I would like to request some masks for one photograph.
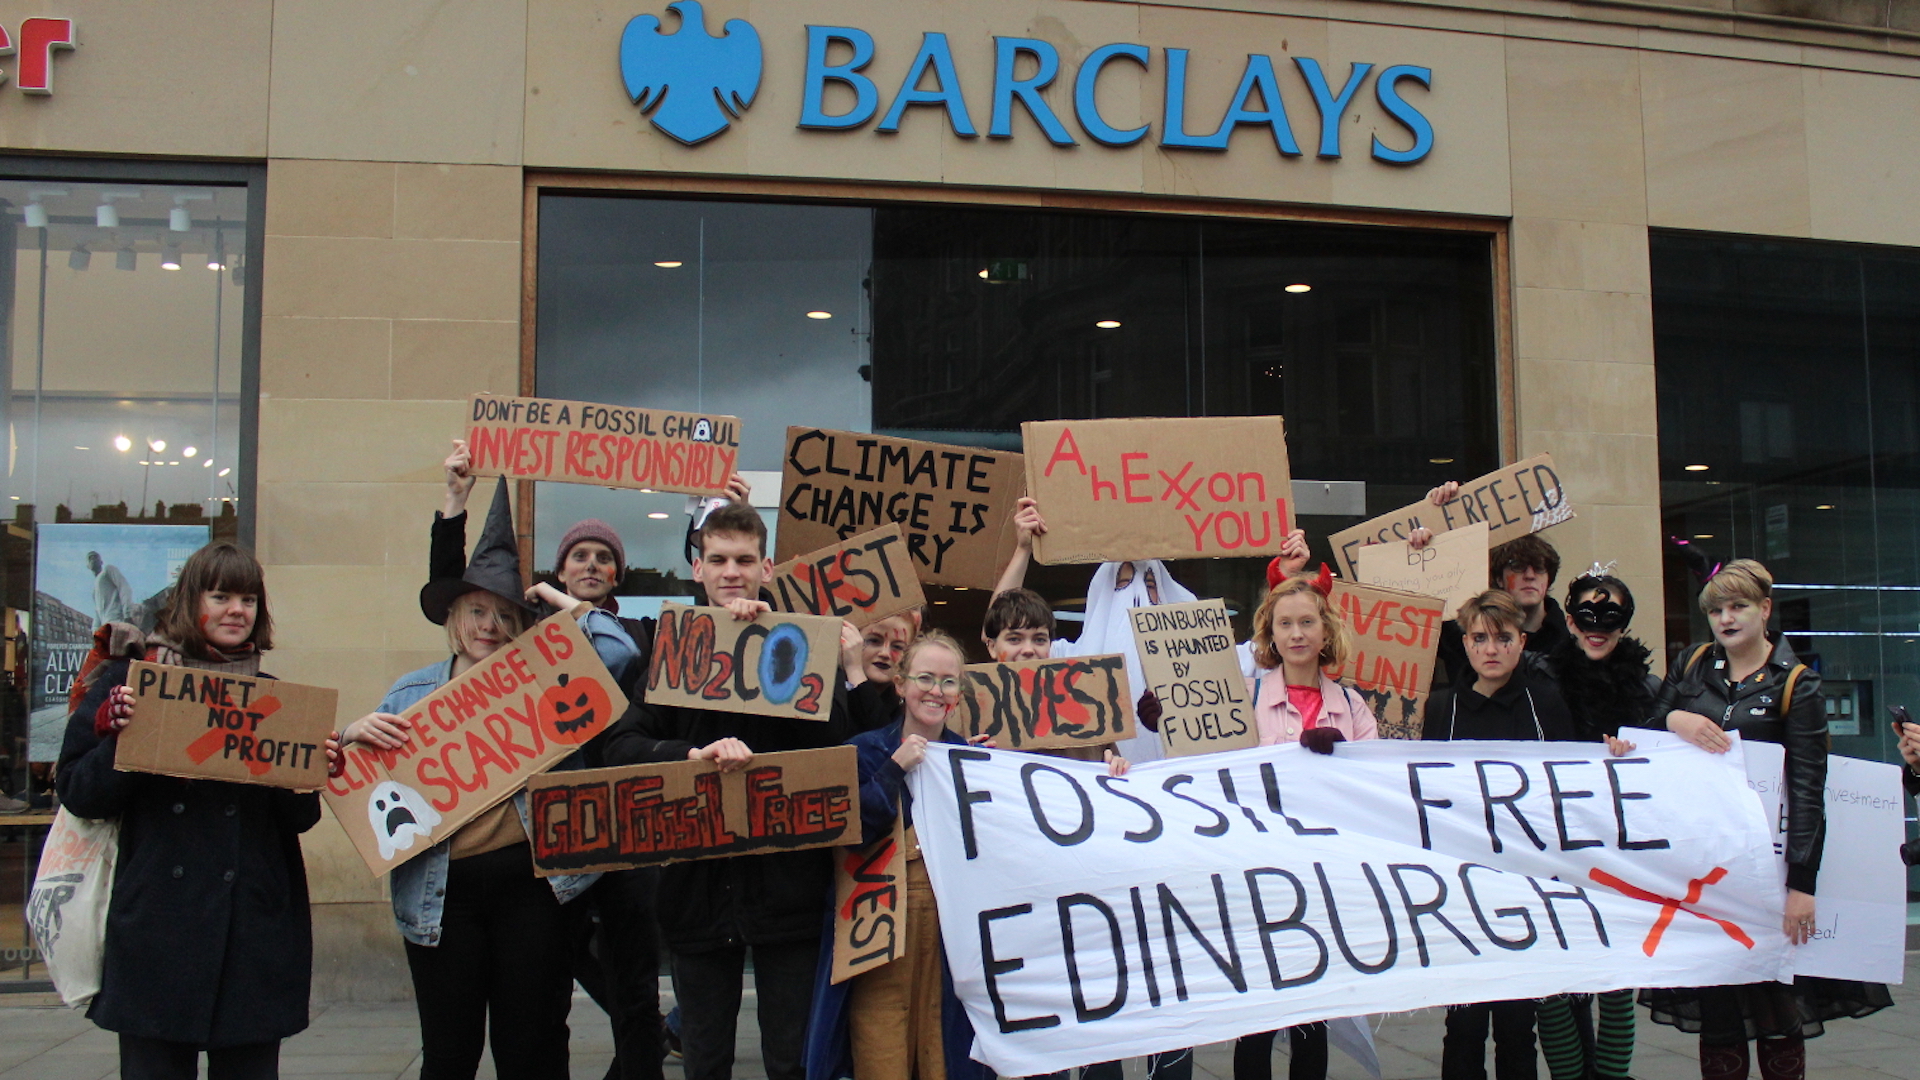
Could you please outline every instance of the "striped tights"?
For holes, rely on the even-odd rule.
[[[1561,995],[1539,1001],[1536,1019],[1541,1046],[1552,1080],[1615,1080],[1629,1076],[1635,1040],[1635,1017],[1634,990],[1626,989],[1591,995]],[[1583,1033],[1576,1010],[1584,1014],[1590,1001],[1598,1002],[1598,1020],[1593,1025],[1590,1038]]]

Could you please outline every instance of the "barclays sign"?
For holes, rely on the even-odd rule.
[[[1086,138],[1105,147],[1128,147],[1151,138],[1167,149],[1225,151],[1241,126],[1268,128],[1278,153],[1291,157],[1304,155],[1282,98],[1281,79],[1299,79],[1314,103],[1318,130],[1308,136],[1317,158],[1342,158],[1341,122],[1370,78],[1378,106],[1405,131],[1397,146],[1371,135],[1370,154],[1383,163],[1410,165],[1426,159],[1435,145],[1435,128],[1407,96],[1408,88],[1431,89],[1432,69],[1410,64],[1388,65],[1374,74],[1375,64],[1354,61],[1337,89],[1318,60],[1302,56],[1278,65],[1268,54],[1248,53],[1237,88],[1217,122],[1187,101],[1189,50],[1118,42],[1094,48],[1071,74],[1071,121]],[[762,38],[747,20],[730,19],[717,37],[707,31],[701,0],[677,0],[667,6],[680,17],[680,26],[668,35],[655,15],[635,15],[622,32],[619,61],[628,95],[660,131],[689,146],[711,139],[742,118],[759,91],[763,65]],[[909,107],[939,108],[956,137],[979,137],[947,35],[928,31],[890,99],[867,72],[879,48],[870,32],[854,27],[808,25],[799,128],[827,132],[859,130],[879,116],[876,133],[897,133]],[[1066,77],[1058,47],[1040,38],[995,36],[987,138],[1012,139],[1014,112],[1023,110],[1054,146],[1073,147],[1080,142],[1043,92]],[[1160,77],[1164,87],[1161,122],[1119,129],[1101,113],[1096,93],[1107,69],[1123,62]],[[853,106],[835,114],[827,111],[827,89],[834,84],[852,93]]]

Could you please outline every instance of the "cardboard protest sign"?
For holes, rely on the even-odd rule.
[[[1023,424],[1028,490],[1039,502],[1049,530],[1035,540],[1034,557],[1043,564],[1115,561],[1124,559],[1270,555],[1277,553],[1292,526],[1291,489],[1283,420],[1278,416],[1028,422]]]
[[[860,835],[857,750],[849,745],[757,755],[748,768],[723,773],[710,761],[682,761],[565,772],[535,777],[527,786],[535,873],[540,876],[582,873],[775,851],[786,851],[837,845]]]
[[[782,611],[827,616],[847,620],[859,628],[923,604],[926,598],[907,552],[905,536],[898,522],[885,526],[775,566],[770,587]]]
[[[1161,705],[1160,739],[1167,756],[1183,756],[1259,745],[1252,700],[1236,658],[1233,628],[1223,600],[1213,599],[1188,603],[1167,604],[1131,609],[1132,629],[1144,677]]]
[[[1023,749],[1107,745],[1136,735],[1132,693],[1122,655],[1107,655],[974,665],[966,666],[960,703],[949,716],[948,727],[963,736],[988,735],[1002,748]]]
[[[737,466],[741,425],[736,417],[557,400],[475,394],[470,400],[468,437],[472,474],[706,495],[724,494],[726,482]]]
[[[389,752],[351,745],[344,775],[326,780],[325,799],[369,868],[378,876],[440,843],[472,819],[518,791],[528,779],[580,748],[624,711],[628,702],[569,612],[547,618],[400,714],[414,735],[401,749]]]
[[[324,743],[334,726],[338,691],[254,676],[245,676],[135,661],[129,668],[128,683],[135,695],[134,716],[117,738],[115,769],[173,776],[219,780],[312,791],[325,784],[327,772]]]
[[[1420,739],[1441,627],[1448,617],[1442,599],[1335,578],[1330,602],[1349,630],[1350,654],[1342,666],[1328,669],[1325,674],[1360,693],[1375,717],[1381,739]]]
[[[907,555],[920,580],[928,584],[991,589],[1012,552],[1015,539],[1010,513],[1023,491],[1023,463],[1019,454],[841,431],[791,426],[788,430],[775,558],[782,563],[894,521],[904,530]]]
[[[830,980],[834,985],[899,958],[905,946],[908,914],[907,844],[904,814],[898,814],[892,832],[870,845],[844,848],[835,854],[835,922]]]
[[[839,677],[841,618],[769,612],[750,622],[736,620],[726,609],[664,604],[657,623],[647,676],[646,699],[651,703],[824,721],[829,717],[835,680]]]
[[[1444,612],[1457,612],[1462,604],[1488,588],[1488,525],[1484,522],[1477,522],[1436,535],[1425,547],[1415,552],[1405,540],[1362,546],[1357,553],[1360,581],[1442,599]]]
[[[1540,454],[1463,483],[1457,498],[1438,508],[1424,499],[1332,535],[1329,539],[1344,575],[1358,577],[1357,550],[1364,545],[1406,539],[1414,529],[1423,526],[1438,534],[1477,522],[1489,525],[1489,546],[1495,546],[1571,519],[1576,516],[1549,454]]]

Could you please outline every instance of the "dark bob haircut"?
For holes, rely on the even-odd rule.
[[[155,631],[192,658],[211,659],[211,648],[198,620],[201,597],[211,591],[257,596],[257,616],[249,642],[259,653],[272,649],[272,625],[263,569],[252,554],[228,541],[212,543],[193,553],[182,567],[168,601],[157,616]]]

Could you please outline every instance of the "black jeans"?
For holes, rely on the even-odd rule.
[[[747,946],[673,953],[673,981],[680,1014],[685,1080],[731,1080],[735,1040]],[[796,943],[752,946],[763,1062],[768,1080],[805,1080],[804,1046],[821,946],[818,939]]]
[[[1146,1076],[1151,1080],[1191,1080],[1193,1072],[1193,1050],[1191,1048],[1146,1055]],[[1082,1067],[1080,1071],[1080,1080],[1121,1080],[1124,1066],[1122,1061],[1110,1061]],[[1067,1080],[1071,1077],[1071,1069],[1055,1075]]]
[[[1286,1029],[1290,1045],[1289,1080],[1325,1080],[1329,1064],[1328,1034],[1326,1022],[1315,1022]],[[1279,1031],[1243,1035],[1234,1043],[1233,1080],[1272,1080],[1271,1060],[1273,1040]]]
[[[532,876],[528,846],[524,844],[451,862],[438,946],[405,945],[417,1000],[423,1047],[422,1080],[473,1080],[484,1044],[489,1037],[497,1073],[504,1080],[568,1080],[568,1019],[572,989],[567,918],[546,880]]]
[[[197,1045],[122,1034],[119,1038],[121,1080],[195,1080],[198,1076],[198,1055],[204,1051],[208,1059],[208,1080],[277,1080],[280,1040],[254,1044],[203,1050]]]
[[[1538,1073],[1534,1033],[1535,1001],[1528,999],[1452,1006],[1447,1010],[1443,1043],[1442,1080],[1485,1080],[1485,1046],[1490,1020],[1495,1046],[1495,1069],[1497,1080],[1536,1080]]]
[[[604,1080],[661,1080],[663,1051],[659,993],[660,945],[655,910],[658,868],[646,867],[605,873],[585,894],[565,906],[573,925],[572,975],[609,1017],[616,1053]]]

